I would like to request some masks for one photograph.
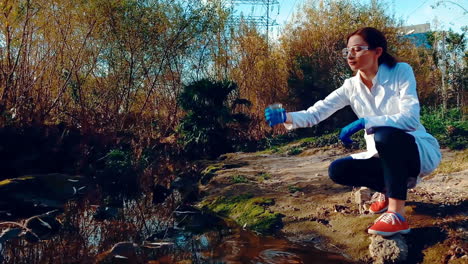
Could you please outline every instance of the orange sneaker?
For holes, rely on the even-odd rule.
[[[388,197],[384,194],[379,192],[377,192],[372,196],[371,201],[372,203],[369,209],[370,212],[374,214],[376,214],[384,212],[388,209],[389,201]]]
[[[388,211],[375,220],[373,227],[372,225],[368,230],[368,234],[380,235],[385,237],[397,234],[397,233],[406,234],[410,232],[409,226],[406,220],[402,220],[396,213]]]

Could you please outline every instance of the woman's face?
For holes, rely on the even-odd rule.
[[[367,42],[359,35],[354,35],[349,38],[347,46],[349,52],[347,58],[348,64],[353,71],[359,70],[364,71],[373,69],[378,68],[378,58],[382,52],[382,48],[379,48],[371,50],[365,50],[370,47]]]

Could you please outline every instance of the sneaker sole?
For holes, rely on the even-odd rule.
[[[386,232],[380,231],[369,229],[368,228],[368,233],[371,234],[384,236],[385,237],[394,235],[399,233],[402,234],[407,234],[412,230],[410,229],[402,230],[394,232]]]
[[[387,211],[388,207],[388,206],[378,211],[374,211],[370,209],[369,208],[369,212],[374,213],[372,214],[377,214],[382,213],[386,211]]]

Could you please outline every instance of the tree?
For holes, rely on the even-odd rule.
[[[440,98],[439,102],[442,104],[444,111],[453,106],[463,109],[466,104],[466,97],[467,89],[466,83],[468,82],[467,71],[468,54],[466,40],[465,36],[468,28],[464,28],[462,33],[456,33],[451,30],[447,31],[434,31],[427,34],[428,41],[436,69],[440,72],[440,77],[438,80]]]

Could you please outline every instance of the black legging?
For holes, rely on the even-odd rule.
[[[409,177],[417,177],[420,172],[420,163],[419,152],[414,137],[400,129],[389,127],[379,127],[374,129],[374,139],[379,156],[366,159],[354,159],[350,157],[341,158],[332,162],[329,168],[329,175],[332,180],[339,184],[353,186],[365,186],[377,191],[385,193],[388,197],[402,200],[406,200],[407,194],[407,183]]]

